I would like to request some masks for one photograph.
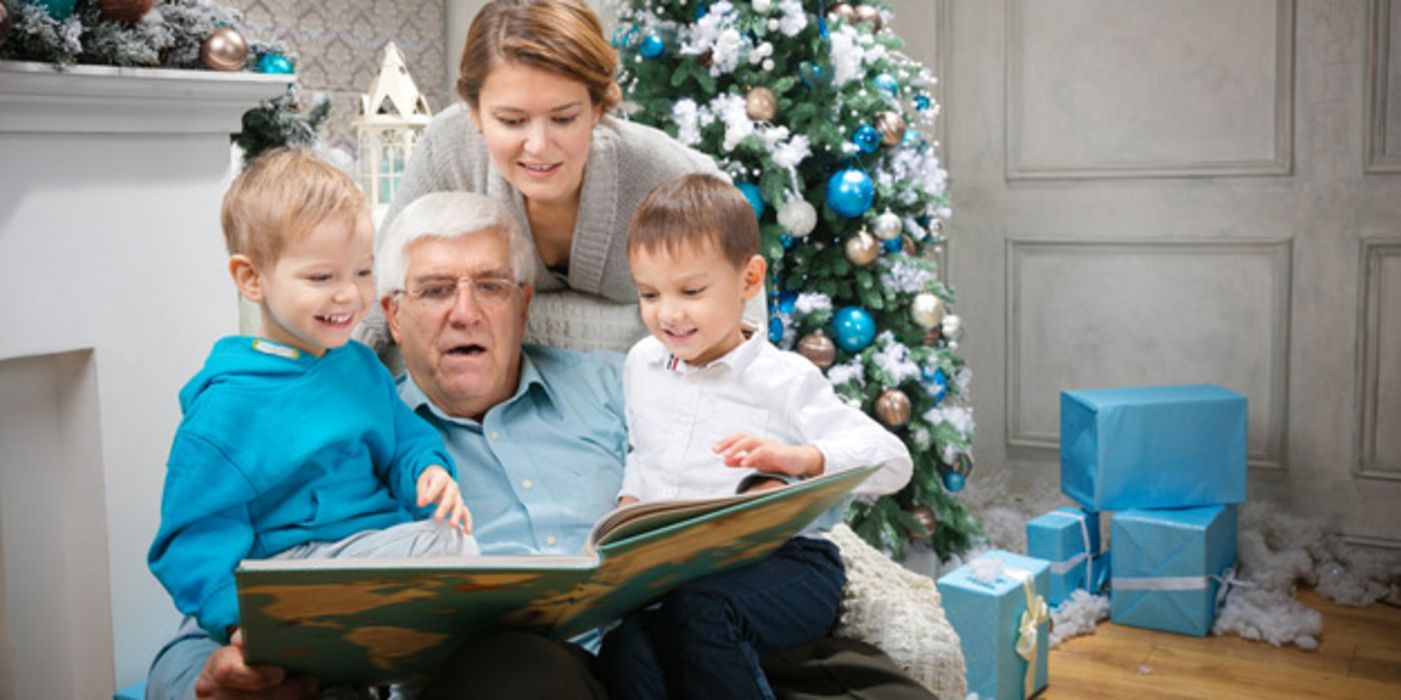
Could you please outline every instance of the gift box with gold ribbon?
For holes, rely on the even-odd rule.
[[[1045,597],[1049,584],[1049,562],[998,550],[991,550],[940,578],[938,584],[946,615],[959,636],[965,661],[969,693],[976,693],[981,700],[1014,700],[1030,697],[1047,685],[1047,648],[1049,609]]]

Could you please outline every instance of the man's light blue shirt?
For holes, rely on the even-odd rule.
[[[407,374],[398,381],[402,401],[438,430],[457,463],[462,496],[472,515],[474,533],[484,555],[529,554],[579,554],[594,522],[613,507],[621,483],[627,446],[621,379],[622,354],[609,352],[583,352],[526,345],[522,350],[519,385],[514,395],[490,409],[480,421],[450,416],[437,408]]]

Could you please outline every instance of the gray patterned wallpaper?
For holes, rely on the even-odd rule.
[[[330,143],[354,153],[355,137],[350,125],[357,113],[360,95],[367,91],[380,66],[383,45],[393,40],[402,52],[410,72],[435,114],[446,106],[450,97],[444,90],[444,12],[442,0],[319,0],[314,2],[287,0],[223,0],[225,4],[243,11],[253,40],[277,40],[299,54],[298,72],[304,94],[319,91],[331,96],[333,104],[325,135]]]

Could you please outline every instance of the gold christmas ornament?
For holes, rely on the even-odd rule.
[[[223,71],[239,71],[245,67],[248,51],[248,46],[243,36],[233,29],[225,27],[214,30],[202,43],[200,55],[202,64],[208,69]]]
[[[874,404],[875,412],[879,420],[889,428],[898,428],[909,421],[912,409],[911,401],[905,393],[898,389],[887,389],[878,396]]]
[[[918,540],[926,540],[934,534],[938,527],[938,520],[936,515],[930,507],[922,505],[918,505],[911,509],[910,514],[924,528],[924,533],[914,532],[910,533],[911,539]]]
[[[834,363],[836,350],[834,342],[820,331],[809,334],[800,340],[797,347],[797,351],[812,362],[819,368],[825,370]]]
[[[910,307],[911,318],[916,324],[925,329],[932,329],[939,325],[944,316],[945,310],[942,302],[935,294],[924,292],[917,295],[913,300]]]
[[[842,18],[848,24],[855,24],[857,15],[856,9],[847,3],[842,2],[834,5],[828,10],[828,15],[835,15]]]
[[[105,20],[126,23],[134,23],[140,20],[151,8],[154,0],[99,0],[99,16]]]
[[[904,234],[903,237],[902,252],[908,256],[914,256],[918,254],[917,244],[912,236],[908,234]]]
[[[878,8],[872,5],[860,5],[853,8],[856,23],[870,22],[872,26],[872,32],[875,33],[880,31],[883,25],[883,21]]]
[[[879,241],[864,228],[846,240],[844,253],[850,262],[860,267],[871,265],[878,258],[881,248]]]
[[[748,91],[745,97],[746,114],[751,119],[758,121],[771,121],[776,114],[778,107],[778,102],[773,92],[766,87],[756,87]]]
[[[903,118],[897,111],[886,111],[878,114],[876,121],[876,129],[880,132],[883,146],[892,147],[899,144],[906,130],[906,124]]]
[[[11,24],[9,20],[8,12],[5,5],[0,2],[0,45],[3,45],[9,33]]]

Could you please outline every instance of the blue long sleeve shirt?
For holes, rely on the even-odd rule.
[[[432,509],[416,507],[416,481],[425,468],[436,463],[455,476],[456,470],[437,433],[401,402],[392,378],[369,349],[355,341],[317,357],[264,339],[236,336],[218,341],[201,371],[180,392],[183,417],[169,457],[161,510],[161,526],[148,554],[149,567],[174,598],[178,610],[193,615],[215,639],[225,640],[227,628],[239,621],[233,572],[241,559],[267,557],[308,541],[335,541],[362,530],[387,528],[426,515]]]

